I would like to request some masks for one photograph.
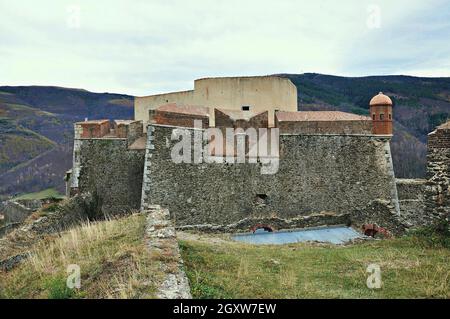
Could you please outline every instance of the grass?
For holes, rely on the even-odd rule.
[[[450,249],[441,246],[431,247],[425,242],[415,237],[406,237],[390,240],[374,241],[345,246],[302,244],[294,244],[278,246],[254,245],[231,242],[222,242],[191,240],[181,240],[182,255],[194,298],[450,298]],[[368,289],[366,282],[370,273],[366,273],[368,265],[374,263],[381,267],[382,289]]]
[[[157,284],[163,277],[159,270],[159,261],[152,259],[145,246],[144,240],[145,216],[140,214],[136,214],[122,219],[86,224],[63,233],[59,237],[44,240],[35,245],[32,251],[32,255],[18,267],[9,272],[0,272],[0,298],[153,298]],[[68,266],[74,264],[80,266],[81,280],[81,289],[68,289],[66,283],[68,276],[72,273],[67,273]]]
[[[64,198],[64,195],[60,194],[58,191],[53,188],[48,189],[33,193],[29,193],[23,194],[14,198],[16,200],[31,200],[36,199],[38,200],[52,198],[60,199]]]

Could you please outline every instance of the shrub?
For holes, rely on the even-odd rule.
[[[443,219],[432,225],[419,228],[411,232],[410,234],[421,246],[432,247],[439,247],[450,248],[450,225],[449,221]]]

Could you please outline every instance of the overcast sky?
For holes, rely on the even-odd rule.
[[[329,1],[321,0],[310,1],[190,0],[103,1],[19,0],[0,0],[0,85],[51,85],[82,88],[97,92],[110,92],[145,95],[175,90],[191,89],[195,78],[211,76],[262,75],[277,73],[298,73],[311,72],[350,76],[401,74],[425,76],[450,76],[450,0],[445,0]]]

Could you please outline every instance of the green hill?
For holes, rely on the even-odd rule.
[[[0,196],[32,192],[54,187],[60,192],[64,192],[64,183],[63,178],[65,171],[72,166],[73,123],[82,120],[87,117],[91,119],[106,118],[133,118],[133,101],[132,97],[124,95],[104,93],[94,93],[83,90],[49,87],[28,86],[22,87],[6,87],[0,87]]]

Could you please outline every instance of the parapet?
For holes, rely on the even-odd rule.
[[[280,129],[280,133],[291,134],[333,134],[352,135],[356,134],[367,135],[372,135],[372,122],[370,117],[363,116],[339,111],[308,111],[290,112],[278,111],[275,115],[275,126]]]
[[[153,110],[149,110],[149,123],[185,127],[194,127],[194,121],[197,120],[202,122],[202,127],[205,128],[209,127],[209,109],[208,107],[193,105],[189,105],[173,103],[169,103],[161,106]]]
[[[142,121],[130,120],[116,120],[112,121],[105,119],[101,120],[93,120],[75,123],[75,139],[127,139],[129,145],[139,138],[143,136],[143,126]]]
[[[109,134],[110,130],[110,121],[105,119],[101,120],[93,120],[75,123],[75,138],[101,138]]]

